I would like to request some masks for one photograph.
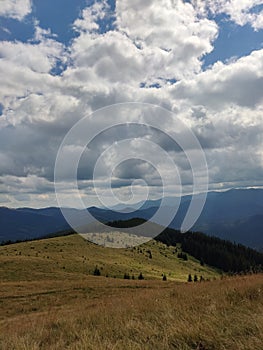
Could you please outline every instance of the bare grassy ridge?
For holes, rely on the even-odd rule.
[[[80,270],[79,263],[73,255],[71,263],[62,270],[59,259],[58,266],[54,255],[63,253],[49,239],[49,259],[41,257],[37,265],[32,253],[37,247],[41,252],[41,244],[47,244],[48,241],[30,242],[1,248],[0,253],[1,274],[0,295],[0,350],[63,349],[90,349],[94,350],[119,349],[135,349],[163,350],[168,349],[191,350],[263,350],[263,275],[257,275],[219,279],[215,281],[198,283],[181,283],[168,279],[167,283],[157,279],[139,281],[90,276]],[[62,239],[64,246],[64,254],[71,249],[69,243],[72,238]],[[30,262],[32,271],[30,276],[19,279],[19,274],[23,271],[29,272]],[[80,247],[76,246],[76,256],[78,257]],[[15,249],[22,251],[21,255],[16,255]],[[142,253],[134,253],[143,260]],[[116,259],[109,255],[109,261]],[[116,254],[123,254],[116,249]],[[47,266],[39,262],[43,260]],[[118,255],[119,260],[123,255]],[[190,266],[196,262],[190,262]],[[99,253],[98,258],[102,258]]]
[[[169,280],[186,281],[189,273],[211,279],[219,276],[218,270],[205,266],[201,266],[199,261],[190,257],[187,262],[177,258],[177,254],[174,247],[169,247],[159,242],[151,241],[139,247],[126,249],[119,249],[107,248],[93,244],[85,240],[80,235],[70,235],[70,236],[27,242],[0,247],[0,281],[30,281],[46,279],[81,279],[92,273],[97,265],[103,276],[123,278],[125,272],[137,277],[141,271],[146,279],[161,279],[164,272]],[[151,251],[152,259],[149,258],[149,250]]]

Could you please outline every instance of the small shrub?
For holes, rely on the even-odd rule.
[[[179,259],[183,259],[185,261],[189,260],[188,259],[188,257],[186,253],[179,252],[177,255],[177,256]]]
[[[145,252],[149,254],[149,258],[152,259],[152,255],[151,250],[148,250]]]
[[[101,274],[99,268],[96,266],[93,272],[93,275],[96,276],[100,276]]]
[[[141,272],[138,277],[138,280],[143,280],[144,278],[144,277]]]
[[[188,282],[192,282],[192,277],[190,273],[188,276]]]

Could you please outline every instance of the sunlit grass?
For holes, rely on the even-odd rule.
[[[23,243],[0,247],[0,274],[1,278],[0,291],[0,350],[63,349],[82,350],[128,349],[235,350],[263,350],[263,275],[257,275],[222,278],[216,270],[203,266],[190,256],[187,262],[178,258],[174,248],[152,241],[135,248],[123,249],[114,249],[97,246],[77,235]],[[202,275],[211,282],[186,283],[188,273]],[[134,274],[135,280],[123,280],[123,273]],[[100,269],[102,276],[92,276],[95,265]],[[145,281],[136,279],[141,271],[145,277]],[[162,281],[163,272],[167,275],[168,281]]]
[[[190,257],[187,262],[177,258],[177,252],[175,247],[168,247],[161,243],[154,241],[148,242],[138,247],[123,249],[106,248],[89,242],[85,240],[79,235],[70,235],[72,236],[61,237],[44,240],[27,242],[0,247],[0,280],[5,281],[51,279],[63,279],[71,278],[75,279],[84,278],[89,274],[93,274],[94,269],[97,265],[103,276],[123,278],[125,272],[136,277],[137,277],[141,271],[146,279],[161,279],[164,272],[170,280],[186,281],[189,273],[208,278],[218,277],[219,273],[216,270],[206,266],[201,266],[200,262]],[[149,251],[151,251],[151,259]]]

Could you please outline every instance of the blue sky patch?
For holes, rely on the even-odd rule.
[[[32,13],[26,17],[23,21],[2,17],[0,17],[0,40],[16,41],[26,42],[30,40],[34,37],[35,27],[35,21],[38,21],[40,27],[47,30],[50,29],[52,33],[56,35],[58,41],[68,45],[78,34],[73,30],[72,26],[75,20],[80,17],[82,9],[92,5],[97,1],[77,0],[67,0],[66,5],[64,0],[58,0],[54,1],[46,0],[34,0],[33,5]],[[114,0],[109,0],[108,3],[110,8],[109,15],[104,19],[98,21],[100,28],[100,33],[104,33],[110,30],[114,29],[115,16],[114,15],[116,5]]]
[[[65,44],[68,44],[76,34],[72,29],[72,25],[76,19],[80,16],[81,10],[86,7],[87,2],[84,0],[68,0],[65,5],[65,0],[56,0],[56,2],[52,1],[34,0],[34,4],[32,16],[36,18],[39,22],[40,27],[46,29],[51,29],[52,33],[58,35],[57,40]]]
[[[31,39],[34,35],[34,31],[35,32],[33,23],[32,18],[27,17],[23,22],[13,19],[2,17],[0,17],[0,40],[13,41],[18,40],[16,41],[26,42]]]
[[[251,13],[259,14],[263,9],[263,4],[260,4],[255,6],[250,10],[250,14]]]
[[[214,50],[209,54],[204,57],[204,62],[203,67],[206,68],[211,65],[218,61],[226,62],[228,60],[233,57],[240,58],[240,57],[249,55],[252,51],[260,49],[263,47],[263,30],[256,31],[249,25],[240,26],[236,24],[231,21],[227,20],[227,16],[219,15],[216,19],[220,29],[218,37],[214,43]]]

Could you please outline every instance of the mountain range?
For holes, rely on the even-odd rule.
[[[223,192],[208,192],[207,199],[203,211],[192,230],[201,232],[246,245],[253,248],[259,249],[263,249],[263,189],[233,189]],[[41,237],[55,232],[69,230],[71,229],[66,221],[59,208],[53,207],[41,209],[25,208],[12,209],[4,207],[0,207],[0,221],[1,225],[0,234],[0,242],[11,240],[12,241],[29,239]],[[102,222],[106,222],[116,220],[125,220],[137,217],[150,220],[160,205],[161,200],[151,200],[144,203],[139,203],[134,207],[139,208],[133,211],[129,208],[112,208],[112,210],[94,207],[88,208],[90,214]],[[182,197],[177,213],[169,226],[179,230],[185,216],[191,200],[191,196],[187,195]],[[70,208],[66,211],[83,225],[84,211]],[[174,203],[178,203],[178,198],[166,198],[165,203],[169,211]]]

